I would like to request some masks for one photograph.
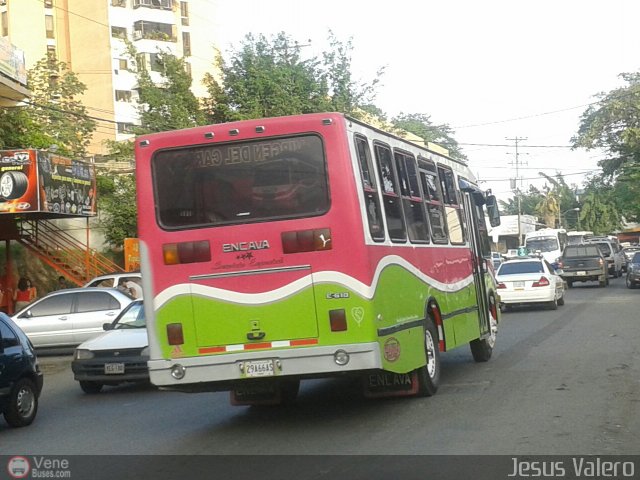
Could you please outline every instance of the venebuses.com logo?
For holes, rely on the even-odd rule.
[[[11,478],[17,479],[31,478],[71,478],[70,463],[68,459],[62,458],[49,458],[42,456],[34,456],[29,459],[23,456],[13,456],[8,460],[7,467],[7,471]]]

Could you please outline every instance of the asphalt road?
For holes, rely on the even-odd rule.
[[[135,386],[106,387],[100,395],[82,394],[70,371],[70,355],[40,355],[46,378],[37,419],[29,428],[10,429],[0,421],[0,455],[160,454],[165,455],[202,454],[233,454],[278,455],[301,454],[435,454],[574,455],[637,454],[640,450],[640,390],[640,290],[627,290],[622,279],[612,279],[610,287],[580,286],[567,291],[566,304],[555,311],[534,309],[518,310],[503,314],[494,356],[488,363],[475,364],[467,347],[443,354],[442,386],[435,397],[423,399],[406,398],[374,400],[362,399],[357,385],[342,380],[322,380],[303,382],[297,404],[283,408],[231,407],[227,393],[184,394],[158,391],[151,387]]]

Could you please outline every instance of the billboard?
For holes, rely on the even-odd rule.
[[[63,216],[94,216],[96,212],[96,186],[95,169],[93,164],[60,156],[46,151],[31,149],[22,149],[18,150],[0,150],[0,214],[33,213],[45,213]]]

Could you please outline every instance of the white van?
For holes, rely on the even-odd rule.
[[[567,234],[565,229],[557,229],[545,228],[532,232],[528,232],[525,236],[525,246],[530,253],[535,253],[540,252],[544,259],[550,264],[554,264],[558,262],[567,243]]]

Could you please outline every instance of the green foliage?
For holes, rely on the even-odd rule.
[[[599,102],[589,107],[582,115],[578,134],[572,139],[574,147],[590,149],[601,148],[606,152],[607,158],[598,162],[603,170],[602,177],[590,186],[607,183],[610,195],[609,202],[614,205],[619,213],[629,220],[640,220],[640,187],[637,174],[640,169],[640,72],[626,73],[619,75],[627,84],[607,93],[598,93]]]
[[[453,137],[454,132],[449,125],[444,124],[440,125],[435,125],[432,123],[429,115],[416,113],[412,114],[399,113],[401,114],[393,118],[391,122],[395,128],[401,129],[412,133],[422,138],[427,142],[435,143],[448,149],[452,157],[465,160],[468,158],[461,151],[457,141]]]
[[[379,80],[379,75],[371,84],[360,84],[353,80],[351,70],[351,42],[341,43],[330,33],[330,50],[323,53],[322,58],[314,57],[303,59],[301,53],[303,46],[282,32],[270,39],[262,35],[255,37],[250,34],[246,36],[239,49],[232,52],[230,60],[226,62],[218,55],[217,66],[221,73],[219,79],[209,73],[205,78],[210,98],[204,103],[209,119],[215,123],[246,119],[330,111],[337,111],[357,116],[361,114],[360,107],[370,104],[375,96],[375,88]]]
[[[124,238],[137,237],[136,183],[134,175],[103,175],[98,178],[98,207],[101,214],[99,225],[103,230],[106,243],[112,246],[119,247],[123,245]]]
[[[621,217],[615,203],[614,195],[612,190],[606,188],[601,179],[595,179],[589,186],[586,194],[583,200],[580,213],[580,223],[582,229],[592,231],[597,235],[601,235],[610,234],[620,228],[621,224]]]
[[[0,147],[31,148],[47,149],[52,145],[57,145],[60,154],[72,157],[84,156],[96,124],[88,115],[86,109],[77,98],[85,91],[86,87],[73,72],[69,71],[66,64],[45,58],[39,61],[28,73],[28,87],[33,93],[26,106],[0,110]]]

